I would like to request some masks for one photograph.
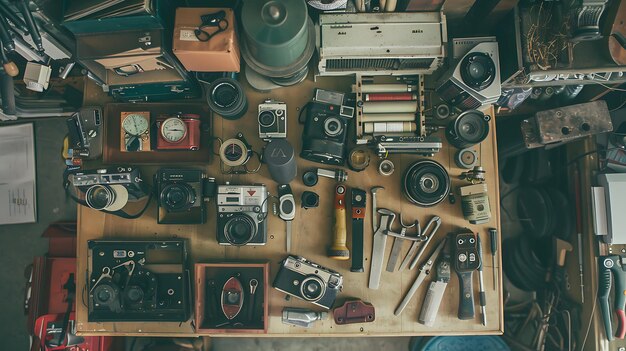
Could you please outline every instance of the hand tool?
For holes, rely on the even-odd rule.
[[[584,296],[584,286],[583,263],[583,257],[582,234],[582,219],[583,217],[581,203],[581,196],[580,175],[577,167],[574,170],[574,180],[573,185],[575,198],[576,228],[578,239],[578,245],[577,249],[578,253],[578,258],[579,270],[580,282],[581,302],[583,305],[585,301]]]
[[[370,189],[370,191],[372,195],[372,232],[376,232],[378,228],[378,219],[377,204],[376,195],[378,191],[378,190],[383,189],[385,188],[381,186],[375,186]]]
[[[368,287],[371,289],[378,289],[380,282],[380,280],[385,253],[385,249],[387,237],[386,233],[389,229],[395,219],[396,214],[387,209],[382,208],[377,211],[381,216],[378,228],[374,234],[371,261],[370,273]]]
[[[278,185],[279,206],[278,207],[279,216],[286,224],[286,250],[289,254],[291,249],[292,229],[292,222],[295,217],[296,208],[295,201],[291,188],[288,184]]]
[[[298,308],[284,308],[282,311],[282,323],[307,328],[311,327],[315,321],[319,320],[323,320],[327,318],[328,312],[316,312],[311,310]]]
[[[38,27],[28,6],[28,0],[18,0],[15,2],[17,9],[21,12],[22,16],[30,34],[32,40],[36,47],[38,53],[43,55],[44,51],[42,40],[39,32]]]
[[[357,300],[346,301],[343,305],[338,307],[333,310],[333,316],[336,324],[339,325],[361,323],[367,323],[375,321],[375,309],[373,305],[357,299]]]
[[[498,243],[497,242],[497,231],[494,227],[489,229],[490,239],[490,245],[492,257],[493,279],[493,290],[497,290],[497,277],[498,271],[496,265],[496,255]]]
[[[625,311],[626,299],[626,257],[612,255],[610,256],[602,256],[598,257],[599,276],[598,277],[598,297],[600,304],[606,335],[609,341],[613,340],[614,338],[623,339],[626,333],[626,315]],[[614,307],[618,322],[616,335],[613,334],[611,322],[611,316],[609,304],[609,295],[612,283],[611,278],[612,275],[615,282],[615,290]]]
[[[364,272],[363,263],[364,247],[363,240],[364,240],[363,236],[364,222],[366,206],[366,193],[363,189],[353,188],[351,190],[351,202],[352,224],[352,263],[350,271],[353,272]]]
[[[581,298],[581,302],[583,305],[585,300],[584,297],[584,284],[583,265],[582,240],[582,233],[578,232],[578,260],[579,268],[580,288]]]
[[[436,234],[438,230],[441,225],[441,217],[435,216],[427,223],[426,227],[418,232],[418,235],[424,235],[428,237],[424,242],[412,261],[411,260],[412,255],[417,249],[418,242],[414,242],[411,246],[408,252],[400,266],[400,271],[407,267],[410,260],[411,262],[409,269],[413,269],[417,264],[421,256],[425,250],[429,243]],[[433,225],[435,228],[430,229]]]
[[[334,206],[335,210],[335,220],[333,230],[333,241],[331,247],[327,250],[327,255],[331,258],[339,260],[348,260],[350,257],[350,253],[346,245],[347,240],[346,225],[346,208],[345,203],[346,187],[342,185],[336,186]]]
[[[400,218],[400,222],[402,227],[401,232],[397,234],[389,232],[386,234],[394,237],[392,248],[387,264],[386,269],[389,272],[394,272],[396,264],[401,251],[404,240],[417,241],[425,241],[426,237],[420,235],[419,230],[419,221],[416,220],[414,224],[410,225],[405,225],[401,213]],[[407,230],[414,227],[417,227],[418,231],[415,237],[410,237],[406,235]]]
[[[450,280],[451,274],[450,260],[449,245],[445,245],[439,258],[436,266],[435,275],[429,286],[428,290],[424,299],[418,320],[418,322],[427,326],[433,326],[436,320],[437,313],[443,297],[446,288]]]
[[[486,296],[484,284],[483,270],[483,266],[482,261],[483,263],[482,246],[480,236],[476,236],[478,251],[478,258],[481,264],[478,268],[479,286],[479,302],[481,309],[481,317],[482,325],[485,326],[487,322],[486,317]]]
[[[454,263],[459,281],[460,287],[459,291],[460,295],[458,315],[458,318],[462,320],[473,319],[474,315],[473,280],[473,272],[479,268],[481,264],[478,253],[477,245],[476,234],[468,229],[464,229],[454,236],[455,244]]]
[[[440,253],[444,247],[446,242],[446,238],[443,238],[435,250],[431,255],[424,263],[420,268],[420,271],[416,279],[406,294],[403,299],[394,312],[396,316],[400,315],[411,299],[419,287],[428,275],[430,275],[431,269]]]
[[[258,280],[256,279],[251,279],[249,282],[249,292],[250,296],[249,300],[249,304],[247,312],[247,318],[249,322],[252,322],[253,317],[253,313],[255,309],[256,301],[256,290],[258,286]]]

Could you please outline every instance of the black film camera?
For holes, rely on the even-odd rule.
[[[266,185],[241,186],[231,185],[219,185],[217,192],[217,242],[221,245],[232,245],[236,246],[249,245],[264,245],[267,241],[267,235],[268,195]]]
[[[343,93],[316,89],[313,101],[309,103],[306,109],[306,119],[304,127],[302,150],[300,156],[305,159],[324,164],[343,165],[345,160],[347,129],[348,122],[354,115],[354,99]]]
[[[157,185],[158,207],[158,215],[157,220],[159,224],[200,224],[206,222],[206,200],[214,194],[216,185],[214,178],[208,178],[201,170],[195,169],[160,169],[155,175],[155,184]]]
[[[70,118],[66,120],[68,131],[68,135],[70,146],[73,150],[73,156],[89,160],[98,158],[102,156],[103,132],[102,124],[103,120],[103,115],[101,107],[82,107],[79,111]]]
[[[181,322],[187,321],[190,316],[190,277],[187,265],[187,256],[186,239],[143,241],[128,241],[94,240],[88,241],[89,256],[88,263],[88,322],[166,321]]]
[[[68,182],[85,194],[85,204],[93,209],[113,212],[120,210],[129,202],[139,201],[148,195],[146,184],[142,180],[141,175],[138,169],[130,166],[119,166],[115,167],[81,171],[68,176]]]
[[[273,283],[274,288],[289,295],[302,299],[327,309],[332,308],[338,293],[342,290],[343,279],[342,275],[334,271],[309,261],[302,257],[296,256],[289,256],[281,262],[281,266]]]

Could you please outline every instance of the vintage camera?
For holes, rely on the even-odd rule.
[[[231,185],[220,185],[217,189],[217,242],[221,245],[232,245],[236,246],[249,245],[262,245],[266,244],[267,238],[267,205],[268,196],[266,185],[241,186]]]
[[[102,129],[103,115],[101,107],[82,107],[79,111],[66,121],[68,129],[68,134],[70,145],[73,150],[73,156],[82,158],[87,160],[96,159],[102,156],[102,146],[103,142]]]
[[[173,115],[165,115],[157,117],[156,128],[158,129],[156,150],[197,150],[200,148],[201,126],[201,120],[199,115],[195,114],[184,114],[181,113]]]
[[[112,212],[120,210],[129,202],[139,201],[148,195],[146,184],[142,180],[141,175],[138,169],[128,166],[119,166],[115,167],[81,171],[68,176],[68,182],[85,194],[85,201],[86,205],[94,209]]]
[[[206,222],[206,206],[205,201],[215,190],[215,182],[214,178],[208,178],[201,170],[193,169],[160,169],[155,175],[155,183],[157,187],[158,201],[158,215],[157,220],[159,224],[200,224]]]
[[[300,156],[305,159],[324,164],[343,165],[345,159],[347,128],[347,123],[354,115],[354,107],[348,106],[354,104],[354,100],[344,93],[328,91],[320,89],[316,89],[314,99],[307,107],[306,112],[306,119],[304,128],[302,150]]]
[[[268,99],[258,106],[258,113],[259,135],[260,139],[286,138],[287,128],[287,106],[285,103]]]
[[[273,283],[274,288],[289,295],[296,297],[315,304],[326,309],[330,309],[333,305],[338,293],[342,290],[343,279],[342,275],[334,271],[309,261],[302,257],[296,256],[289,256],[284,259]]]
[[[149,321],[162,322],[166,321],[179,322],[187,321],[190,315],[191,292],[190,287],[190,275],[187,266],[187,242],[183,239],[162,239],[157,241],[107,240],[88,240],[88,281],[87,286],[88,318],[89,322],[110,322]]]

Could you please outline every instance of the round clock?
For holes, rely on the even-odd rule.
[[[134,136],[139,136],[146,133],[149,128],[149,123],[147,119],[143,115],[137,114],[128,114],[122,122],[122,127],[127,134]]]
[[[160,132],[163,139],[170,143],[178,143],[182,141],[186,137],[187,133],[187,126],[183,120],[177,117],[171,117],[162,122],[160,129]]]

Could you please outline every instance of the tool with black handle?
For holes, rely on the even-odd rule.
[[[351,190],[351,202],[352,224],[352,264],[350,270],[352,272],[364,272],[363,264],[364,248],[363,240],[364,222],[366,207],[366,193],[363,189],[353,188]]]
[[[598,281],[598,296],[603,320],[607,337],[610,342],[613,338],[624,339],[626,332],[626,315],[625,311],[626,299],[625,290],[626,292],[626,257],[612,255],[610,256],[599,256],[598,261],[599,272]],[[615,289],[614,308],[618,323],[617,330],[614,335],[611,321],[611,315],[609,303],[609,298],[612,282],[611,275],[615,282]]]
[[[455,270],[459,279],[460,289],[460,294],[458,314],[458,318],[462,320],[473,319],[475,314],[474,307],[473,282],[473,272],[477,270],[481,264],[478,249],[478,245],[477,234],[465,228],[464,230],[454,235],[454,264]]]
[[[44,54],[44,49],[42,39],[36,22],[28,6],[28,0],[16,0],[15,5],[21,13],[27,28],[32,40],[36,47],[37,52],[40,54]]]
[[[486,294],[484,284],[483,270],[483,266],[482,261],[483,263],[482,244],[479,236],[477,236],[478,250],[479,255],[478,256],[479,260],[481,263],[478,269],[479,283],[479,303],[481,310],[481,316],[482,326],[486,326],[487,321],[486,312]]]
[[[333,240],[331,245],[326,254],[331,258],[339,260],[347,260],[351,257],[349,251],[346,245],[347,241],[346,222],[346,214],[345,197],[347,189],[344,185],[339,185],[336,187],[334,204],[335,220],[333,230]]]

